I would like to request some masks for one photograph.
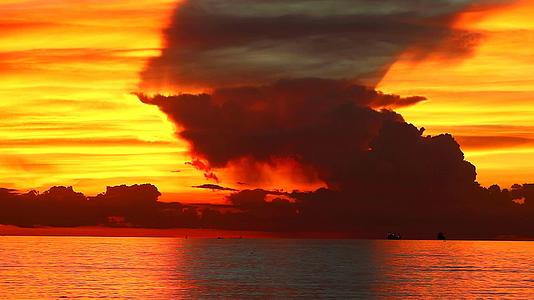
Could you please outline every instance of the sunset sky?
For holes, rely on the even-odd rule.
[[[523,297],[534,296],[534,11],[534,0],[0,0],[0,299],[107,299],[284,298],[416,298]]]
[[[148,57],[158,56],[161,45],[161,32],[168,22],[176,1],[126,1],[122,0],[104,1],[1,1],[2,18],[0,22],[0,93],[2,100],[0,174],[0,186],[7,187],[44,190],[53,185],[71,185],[88,194],[96,194],[109,185],[152,182],[170,194],[174,193],[187,194],[194,191],[189,187],[203,181],[203,177],[183,163],[189,159],[184,154],[186,146],[174,137],[172,124],[155,108],[143,104],[131,93],[136,91],[140,73]]]
[[[424,126],[430,134],[446,132],[453,133],[460,144],[468,160],[477,166],[479,182],[485,185],[496,183],[505,186],[518,182],[525,183],[534,181],[534,162],[531,158],[534,154],[534,62],[531,49],[534,38],[534,21],[531,16],[534,11],[534,4],[530,1],[509,1],[507,5],[484,11],[469,11],[460,15],[454,26],[482,33],[483,37],[470,56],[459,61],[441,58],[431,54],[417,61],[400,58],[391,68],[378,87],[385,91],[401,94],[422,94],[429,98],[428,102],[398,110],[407,120],[419,126]]]
[[[188,143],[175,135],[175,126],[156,106],[144,104],[132,93],[169,94],[209,90],[212,86],[193,86],[186,90],[178,90],[172,86],[143,84],[141,76],[149,60],[160,56],[165,45],[164,30],[170,25],[178,1],[164,0],[48,0],[1,0],[0,5],[0,106],[0,187],[25,190],[36,189],[42,191],[54,185],[71,186],[88,195],[95,195],[111,185],[142,183],[154,183],[163,194],[162,199],[186,202],[221,202],[226,192],[217,192],[191,187],[208,183],[203,173],[187,163],[192,161]],[[480,35],[468,52],[457,56],[447,52],[453,43],[466,41],[444,40],[422,54],[407,49],[391,64],[377,84],[377,90],[403,96],[424,96],[428,100],[414,105],[395,108],[409,123],[426,128],[426,134],[452,133],[461,145],[467,159],[477,167],[478,181],[486,186],[496,183],[506,187],[516,183],[534,182],[534,73],[534,61],[531,50],[534,45],[534,3],[525,0],[508,2],[490,6],[468,5],[456,15],[450,26],[455,29],[468,31]],[[310,189],[326,185],[320,179],[303,176],[287,162],[276,166],[264,164],[260,167],[265,174],[244,183],[249,187],[276,189]],[[222,170],[214,169],[221,185],[239,189],[244,176],[230,166]],[[328,70],[334,75],[338,70]]]

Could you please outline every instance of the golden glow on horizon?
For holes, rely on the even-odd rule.
[[[534,182],[534,162],[531,158],[534,154],[534,61],[531,50],[534,45],[534,20],[532,16],[534,5],[531,1],[517,1],[514,5],[502,7],[483,13],[479,11],[467,12],[458,18],[456,27],[472,30],[482,33],[483,37],[471,56],[459,61],[451,61],[435,55],[430,55],[421,61],[414,62],[407,58],[401,59],[395,63],[379,85],[379,89],[403,95],[424,95],[430,99],[426,102],[399,110],[406,120],[418,126],[424,126],[429,134],[449,132],[457,136],[468,160],[477,166],[478,180],[484,185],[496,183],[507,186],[516,183]]]

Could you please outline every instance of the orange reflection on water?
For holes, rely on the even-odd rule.
[[[530,242],[434,241],[392,241],[292,239],[223,239],[65,237],[0,237],[0,298],[5,299],[57,299],[61,297],[91,299],[123,299],[127,298],[144,299],[255,298],[408,298],[421,299],[510,298],[529,299],[534,292],[534,244]]]
[[[131,238],[64,237],[5,237],[1,239],[0,294],[2,299],[48,299],[71,298],[96,299],[96,298],[119,299],[133,298],[140,299],[171,299],[174,295],[169,283],[176,263],[175,251],[178,240]]]
[[[445,299],[476,298],[489,298],[514,297],[528,299],[534,291],[534,268],[534,242],[455,241],[384,241],[375,243],[374,260],[377,265],[381,266],[381,284],[375,287],[378,294],[416,297],[420,299],[428,297]]]

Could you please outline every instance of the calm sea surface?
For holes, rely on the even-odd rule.
[[[55,237],[0,237],[0,299],[150,299],[247,298],[429,298],[507,298],[534,299],[534,242],[382,241],[262,239],[222,239],[132,238]]]

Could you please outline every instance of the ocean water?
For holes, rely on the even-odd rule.
[[[461,298],[534,299],[534,242],[428,241],[307,240],[289,239],[219,239],[60,237],[0,237],[0,299],[189,299],[224,298],[304,298],[309,299],[332,298],[440,298],[457,299]]]

